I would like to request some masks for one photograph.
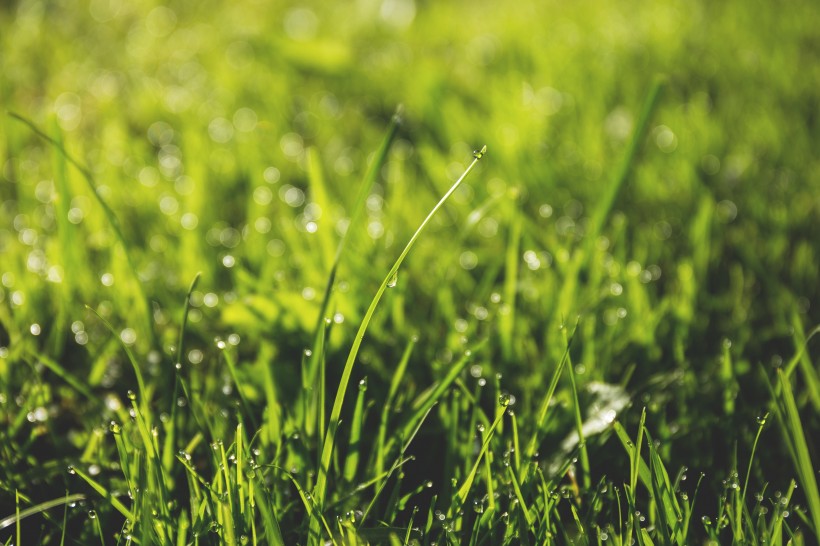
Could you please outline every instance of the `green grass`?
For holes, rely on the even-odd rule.
[[[805,0],[784,8],[758,3],[525,2],[515,5],[453,2],[255,3],[42,2],[17,0],[0,11],[0,239],[0,544],[470,544],[678,544],[815,544],[820,536],[818,326],[820,321],[818,129],[820,8]]]

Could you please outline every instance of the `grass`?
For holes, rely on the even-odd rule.
[[[0,246],[0,544],[580,544],[814,544],[820,535],[817,444],[820,383],[817,370],[818,295],[817,196],[818,7],[807,1],[788,9],[740,2],[638,4],[525,2],[512,11],[502,5],[395,1],[264,6],[217,2],[201,5],[20,0],[0,7],[0,102]]]

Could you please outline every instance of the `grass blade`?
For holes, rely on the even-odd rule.
[[[80,477],[93,489],[104,498],[118,511],[124,516],[132,521],[136,521],[136,517],[134,513],[125,506],[104,487],[81,470],[72,465],[69,469],[69,473],[78,475]]]
[[[782,406],[784,415],[778,414],[782,418],[783,431],[785,435],[790,437],[791,452],[796,469],[806,500],[814,528],[815,535],[820,536],[820,495],[813,465],[810,456],[808,446],[790,383],[782,370],[778,370],[778,377],[781,390],[779,402]]]
[[[22,510],[16,511],[15,515],[9,516],[0,520],[0,530],[7,528],[30,516],[44,512],[58,506],[65,505],[85,499],[84,494],[74,494],[63,497],[46,501]],[[17,495],[19,496],[19,491]]]
[[[370,304],[355,336],[351,349],[347,358],[337,390],[322,448],[322,453],[315,490],[316,505],[321,509],[324,505],[326,498],[326,490],[328,474],[333,453],[343,403],[352,370],[365,333],[376,308],[388,286],[396,276],[400,267],[417,240],[438,210],[442,207],[476,165],[486,151],[485,145],[480,152],[476,153],[473,160],[462,174],[433,208],[414,233],[388,272],[378,289]],[[310,540],[312,544],[319,544],[318,533],[311,533]]]

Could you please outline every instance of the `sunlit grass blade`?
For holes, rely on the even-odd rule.
[[[782,370],[778,370],[778,378],[781,388],[780,399],[776,401],[777,412],[784,435],[789,437],[792,457],[806,501],[813,525],[813,531],[816,536],[820,536],[820,496],[814,467],[811,459],[808,445],[794,395],[789,381]]]
[[[480,464],[488,449],[490,442],[494,435],[506,412],[506,406],[502,406],[497,409],[497,414],[490,428],[486,430],[481,448],[471,469],[461,486],[459,487],[456,498],[456,503],[452,507],[453,512],[463,506],[472,487]]]
[[[329,273],[323,294],[319,313],[313,335],[312,353],[306,373],[306,380],[312,384],[316,376],[323,352],[321,346],[325,330],[325,323],[330,305],[339,267],[346,250],[350,235],[356,230],[360,223],[365,210],[365,205],[382,168],[387,159],[389,151],[395,139],[402,122],[401,112],[403,108],[399,107],[391,120],[385,135],[368,168],[359,187],[358,193],[354,202],[347,228],[339,240]],[[313,402],[317,407],[316,411],[324,411],[324,397]],[[314,188],[324,187],[321,183],[315,181]],[[308,430],[312,429],[312,424],[307,422]],[[320,429],[319,434],[324,432]]]
[[[24,519],[31,516],[45,512],[55,507],[60,506],[67,505],[71,503],[80,501],[85,499],[85,495],[81,494],[74,494],[44,502],[21,510],[18,509],[14,515],[0,519],[0,530],[17,524]],[[16,496],[19,500],[19,491]]]
[[[754,461],[755,455],[761,435],[768,418],[769,414],[767,413],[758,419],[758,429],[753,442],[743,486],[736,508],[735,518],[737,522],[741,522],[743,513],[746,509],[746,500],[748,492],[748,487]],[[739,526],[740,532],[738,539],[743,539],[743,525]],[[751,525],[751,517],[748,517],[749,522]],[[752,527],[752,536],[754,536]]]
[[[81,478],[95,491],[104,498],[119,512],[128,519],[135,521],[137,516],[123,504],[107,489],[84,472],[75,466],[69,467],[69,473],[78,475]]]
[[[319,467],[314,497],[319,508],[323,507],[325,502],[327,481],[343,404],[349,381],[356,358],[365,333],[378,304],[391,281],[395,278],[401,265],[419,237],[433,217],[460,185],[466,177],[475,167],[486,150],[486,145],[480,152],[476,153],[474,159],[462,174],[433,208],[414,233],[390,269],[379,287],[368,308],[356,334],[342,373],[331,412],[323,444],[321,462]],[[310,544],[317,544],[319,540],[318,533],[313,531],[310,538]]]
[[[808,353],[808,344],[820,331],[820,326],[815,327],[805,336],[802,322],[798,313],[793,313],[792,321],[794,332],[795,355],[792,359],[785,367],[787,377],[790,377],[795,367],[799,366],[804,378],[806,389],[815,411],[820,411],[820,376],[812,363]]]

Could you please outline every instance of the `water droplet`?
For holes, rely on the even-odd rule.
[[[394,288],[397,284],[397,272],[394,272],[392,276],[390,278],[387,283],[387,287],[390,288]]]
[[[129,400],[134,401],[136,400],[136,393],[132,390],[128,390],[127,392],[127,396]]]
[[[88,513],[88,517],[91,519],[96,519],[97,515],[95,510],[90,510]]]
[[[701,519],[703,524],[706,526],[710,526],[713,524],[712,523],[711,519],[707,516],[703,515]]]
[[[487,151],[487,147],[485,144],[480,150],[476,150],[473,152],[473,156],[476,160],[480,160]]]
[[[71,465],[70,464],[67,468],[68,473],[75,476],[76,472],[75,468]]]
[[[501,393],[498,398],[499,403],[502,407],[506,407],[510,405],[511,401],[511,396],[507,393]]]

